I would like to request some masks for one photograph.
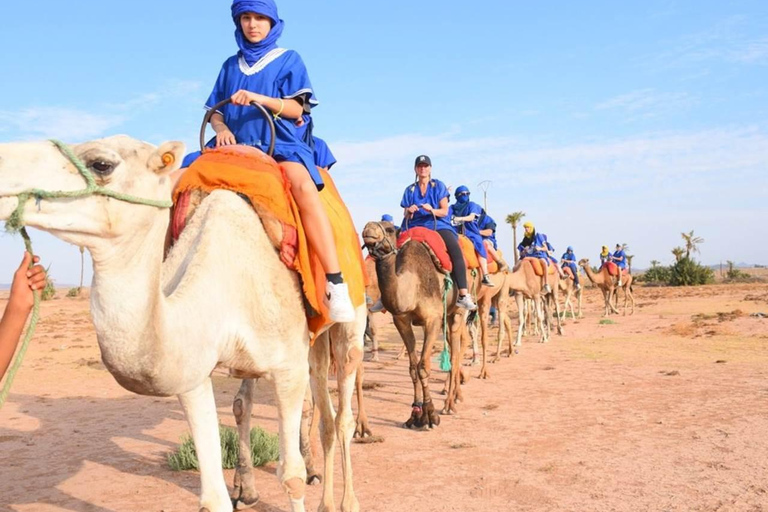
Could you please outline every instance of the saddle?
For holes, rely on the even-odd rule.
[[[548,268],[547,269],[547,273],[551,275],[555,273],[554,263],[549,265],[543,262],[541,258],[533,257],[525,257],[522,262],[528,262],[531,266],[535,274],[540,277],[544,277],[544,267]]]
[[[617,264],[611,261],[603,263],[602,267],[607,268],[610,275],[615,277],[619,275],[618,272],[619,268]],[[628,275],[628,269],[624,268],[622,271],[622,275]]]
[[[220,189],[235,192],[249,202],[261,220],[266,232],[281,260],[289,269],[298,272],[307,307],[307,320],[312,339],[327,325],[331,323],[325,297],[325,272],[318,257],[310,248],[299,214],[298,208],[290,192],[290,183],[276,161],[256,148],[243,145],[232,145],[206,151],[185,170],[174,190],[171,229],[172,243],[178,240],[196,208],[209,193]],[[330,221],[334,235],[339,262],[350,293],[352,304],[356,307],[364,303],[365,275],[359,238],[350,215],[329,174],[321,170],[325,186],[320,193],[321,201]]]
[[[398,249],[402,248],[406,243],[421,243],[426,247],[439,271],[448,274],[453,270],[452,263],[448,254],[446,245],[441,236],[435,231],[431,229],[423,227],[414,227],[400,233],[396,244]]]
[[[459,244],[468,270],[477,269],[480,267],[479,260],[479,256],[471,240],[467,237],[465,235],[459,234]],[[498,263],[489,257],[488,260],[488,270],[489,274],[496,274],[499,270]]]
[[[574,274],[570,266],[563,266],[562,268],[566,277],[572,280],[574,280]]]

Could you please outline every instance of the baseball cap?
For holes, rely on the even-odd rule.
[[[417,166],[421,164],[425,164],[431,166],[431,160],[429,156],[425,155],[421,155],[416,158],[415,163],[414,165]]]

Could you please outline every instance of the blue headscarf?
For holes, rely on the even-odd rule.
[[[231,7],[232,18],[236,27],[235,38],[241,53],[247,63],[250,67],[268,52],[277,47],[277,41],[281,35],[284,27],[284,21],[279,18],[276,3],[272,0],[234,0]],[[266,16],[270,18],[272,27],[266,38],[258,43],[251,43],[245,36],[242,30],[240,22],[240,16],[247,12],[252,12]]]
[[[385,215],[382,215],[381,220],[383,222],[393,222],[393,219],[392,215],[387,214],[383,214]]]
[[[469,190],[466,186],[462,185],[455,190],[456,203],[452,206],[453,210],[455,216],[461,217],[465,216],[465,213],[469,206]]]

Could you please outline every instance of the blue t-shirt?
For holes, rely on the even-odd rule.
[[[486,213],[486,214],[481,217],[478,223],[480,230],[492,229],[492,234],[486,237],[485,235],[483,238],[485,240],[490,240],[492,243],[495,250],[497,247],[497,242],[495,237],[495,233],[497,226],[494,220]]]
[[[612,260],[616,265],[623,269],[626,268],[626,258],[625,253],[623,249],[621,249],[614,252],[613,255],[614,258],[620,258],[621,260],[622,261]]]
[[[320,139],[319,137],[313,136],[314,146],[314,157],[315,163],[318,167],[330,169],[337,161],[324,140]]]
[[[271,97],[286,99],[300,99],[304,104],[305,112],[309,112],[310,108],[318,104],[304,64],[300,56],[294,51],[281,48],[274,48],[250,67],[242,56],[234,55],[225,61],[205,106],[209,109],[241,89]],[[279,161],[289,161],[301,163],[307,168],[316,184],[321,187],[322,181],[315,167],[312,145],[311,131],[304,127],[297,127],[294,120],[287,119],[280,117],[274,121],[275,127],[275,159]],[[256,108],[227,104],[219,112],[223,115],[225,124],[235,136],[237,143],[254,146],[266,152],[269,145],[269,126],[262,114]],[[215,137],[206,145],[212,147],[215,143]]]
[[[473,213],[476,214],[475,220],[462,222],[456,226],[457,232],[464,235],[472,242],[476,252],[484,258],[487,258],[487,251],[483,243],[483,237],[480,235],[478,221],[485,211],[476,203],[469,201],[466,203],[454,203],[449,209],[449,216],[452,220],[455,217],[464,217]]]
[[[413,205],[419,205],[428,204],[434,209],[439,209],[441,200],[450,197],[450,193],[444,183],[436,179],[432,179],[427,183],[426,191],[423,196],[418,182],[406,187],[400,205],[401,207],[406,208]],[[448,217],[436,217],[436,223],[432,213],[420,208],[406,221],[404,217],[401,228],[422,226],[426,228],[440,230],[447,229],[455,232],[455,230],[448,220]]]
[[[561,260],[564,262],[575,262],[576,260],[575,253],[569,253],[567,252],[562,255]]]

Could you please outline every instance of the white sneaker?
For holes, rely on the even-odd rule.
[[[470,311],[473,311],[477,309],[477,306],[472,299],[470,295],[466,295],[461,297],[457,300],[457,306],[464,308]]]
[[[327,281],[326,286],[326,297],[329,305],[330,319],[335,322],[351,322],[355,320],[355,311],[350,299],[347,285],[346,283],[336,284]]]

